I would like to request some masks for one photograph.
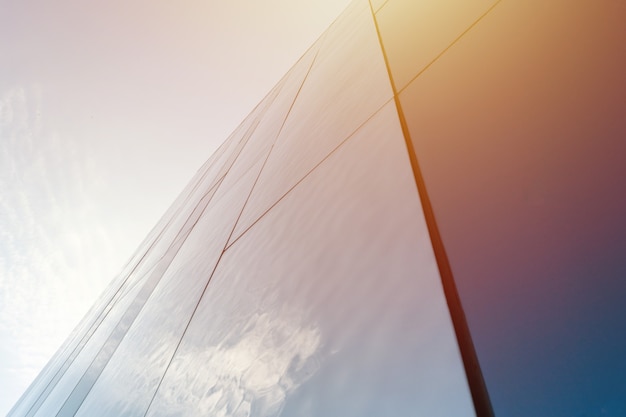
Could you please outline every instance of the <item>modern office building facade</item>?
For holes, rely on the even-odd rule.
[[[490,416],[626,416],[626,217],[626,80],[626,6],[615,0],[471,0],[355,0],[248,116],[201,169],[105,293],[10,412],[8,416]]]

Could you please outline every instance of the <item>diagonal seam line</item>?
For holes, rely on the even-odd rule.
[[[249,141],[252,137],[256,129],[260,124],[261,120],[267,109],[267,107],[262,110],[260,114],[255,117],[254,120],[248,128],[238,146],[241,145],[229,166],[221,177],[224,179],[230,172],[237,162],[238,159],[248,144]],[[235,184],[253,167],[257,160],[255,159],[250,167],[246,168],[243,173],[234,180],[233,184]],[[215,201],[219,201],[219,197],[218,199]]]
[[[246,207],[262,174],[264,168],[271,156],[274,148],[280,137],[282,130],[286,123],[305,83],[316,61],[319,52],[319,48],[315,54],[299,88],[295,95],[293,100],[287,112],[271,146],[265,159],[253,184],[249,194],[244,203],[242,209],[239,214],[230,235],[229,236],[225,248],[227,247],[229,242],[233,235]]]
[[[214,274],[218,267],[222,258],[226,251],[228,244],[245,209],[247,203],[262,172],[264,167],[268,160],[274,145],[272,144],[264,162],[259,171],[252,186],[227,239],[220,255],[211,273],[188,321],[183,332],[179,338],[177,345],[163,373],[147,407],[143,417],[146,417],[166,376],[188,330],[202,301]],[[309,67],[285,117],[282,125],[274,140],[276,142],[289,115],[310,72],[314,65],[319,49],[318,49]]]
[[[227,246],[226,250],[230,249],[230,247],[238,241],[255,225],[276,206],[289,194],[320,166],[345,144],[347,142],[366,124],[373,118],[389,103],[394,99],[392,97],[386,101],[377,109],[363,122],[355,129],[323,158],[305,174],[281,196],[268,208],[260,215]]]
[[[129,286],[127,285],[130,278],[143,262],[150,251],[160,240],[165,232],[171,225],[173,221],[188,203],[206,178],[213,164],[208,164],[198,170],[199,176],[193,183],[187,195],[138,260],[115,291],[109,298],[86,331],[65,359],[53,374],[37,397],[32,402],[25,415],[30,416],[37,412],[67,370],[97,330],[113,308],[130,290],[138,285],[141,280],[137,281]],[[215,187],[220,185],[227,172],[217,178],[215,182],[197,201],[202,201]],[[216,152],[226,152],[228,139],[220,146]],[[177,241],[180,237],[180,230],[173,241]],[[164,258],[165,254],[157,259],[157,264]],[[226,160],[220,170],[226,167],[228,160]],[[214,163],[220,161],[218,156]],[[154,269],[155,264],[147,273]],[[259,103],[253,111],[261,104]],[[132,258],[125,267],[131,262]],[[246,133],[243,138],[246,139]]]
[[[202,216],[205,210],[215,197],[219,188],[227,175],[239,156],[259,123],[259,114],[250,125],[247,130],[242,136],[238,145],[243,144],[237,152],[237,154],[226,171],[216,179],[214,184],[199,198],[199,203],[213,191],[214,193],[196,221],[190,228],[190,233]],[[173,221],[177,214],[181,211],[183,206],[187,203],[190,198],[190,195],[185,198],[184,203],[176,212],[169,221],[168,224]],[[191,194],[195,192],[204,178],[206,177],[207,169],[201,178],[197,182],[194,188],[190,192]],[[149,270],[153,270],[161,260],[165,257],[165,253],[159,257],[155,265]],[[222,171],[226,166],[228,161],[228,159],[221,168]],[[180,237],[176,236],[173,241],[174,244]],[[139,283],[137,282],[130,288],[133,288]],[[244,173],[244,174],[248,172],[250,168],[248,168]],[[161,234],[165,231],[163,230]],[[219,199],[214,200],[218,201]]]
[[[263,217],[283,199],[318,167],[334,153],[371,119],[386,105],[393,99],[393,98],[386,101],[377,109],[363,122],[356,128],[344,139],[302,177],[281,196],[268,208],[260,215],[243,231],[225,248],[228,249],[247,232]],[[371,11],[371,2],[369,6]],[[395,93],[395,88],[393,90]],[[338,18],[334,20],[340,19]]]
[[[142,257],[142,260],[147,255],[150,250],[162,236],[165,231],[170,225],[174,219],[182,210],[183,206],[187,203],[190,198],[188,197],[182,205],[177,209],[175,214],[172,215],[165,228],[160,232],[158,236],[150,247]],[[210,193],[214,190],[214,196],[217,192],[217,188],[223,181],[226,175],[226,173],[216,179],[214,184],[207,191],[202,194],[198,200],[198,204]],[[180,230],[174,238],[168,249],[157,259],[155,263],[143,276],[144,277],[157,266],[160,261],[166,256],[167,252],[173,244],[178,241],[181,237],[180,233],[185,223],[183,223]],[[138,280],[128,288],[127,293],[138,284]],[[193,214],[194,208],[188,217],[189,217]],[[211,201],[207,202],[208,207]],[[196,188],[191,192],[195,192]],[[193,227],[195,226],[195,222]]]
[[[453,326],[475,412],[480,417],[493,417],[493,410],[464,312],[451,269],[443,241],[440,234],[421,171],[408,127],[390,67],[375,13],[371,10],[376,28],[380,46],[387,66],[389,78],[394,92],[394,100],[396,107],[417,189],[429,235],[439,272],[444,294]],[[494,8],[502,0],[497,0],[492,6],[461,34],[411,80],[408,85],[428,68]]]
[[[109,355],[97,376],[88,388],[85,393],[79,404],[76,405],[74,412],[79,410],[103,371],[121,343],[126,336],[128,331],[141,311],[152,295],[154,289],[165,273],[184,244],[185,238],[178,248],[170,261],[165,267],[163,272],[154,285],[152,290],[148,293],[144,302],[139,306],[134,318],[131,319],[127,329],[123,334],[117,344]],[[66,406],[68,401],[76,390],[104,347],[104,344],[99,353],[94,358],[85,372],[77,384],[67,398],[57,413],[57,417],[60,416]],[[220,180],[216,187],[214,185],[211,189],[216,188],[215,191],[209,198],[199,215],[187,232],[187,236],[192,232],[195,226],[210,203],[211,200],[222,181]],[[197,206],[192,211],[176,237],[170,248],[171,249],[179,238],[186,224],[193,216],[203,199],[210,193],[207,191],[199,201]],[[124,318],[123,315],[116,327],[121,323]]]
[[[413,77],[407,82],[405,86],[400,89],[397,93],[398,95],[402,93],[412,82],[420,76],[437,61],[462,38],[472,29],[485,17],[503,0],[496,0],[494,4],[490,7],[460,34],[445,48]],[[381,46],[384,51],[384,47],[381,40]],[[391,75],[391,71],[389,74]]]
[[[313,67],[319,52],[319,47],[310,63],[308,69],[303,78],[302,82],[297,91],[288,110],[269,150],[253,184],[249,194],[246,199],[226,243],[227,246],[231,238],[250,198],[265,166],[275,145],[279,138],[285,124],[306,81]],[[253,164],[246,170],[246,174],[257,162],[256,159]],[[304,58],[301,57],[294,66]],[[243,173],[238,180],[243,177]],[[306,50],[309,51],[313,46]],[[258,124],[260,124],[260,119]]]
[[[198,300],[189,318],[173,352],[164,371],[160,378],[156,388],[144,413],[144,417],[147,415],[156,397],[168,371],[169,370],[186,334],[201,302],[213,276],[225,252],[223,248],[217,260]],[[243,211],[243,207],[239,215],[240,216]],[[249,192],[248,198],[251,193],[252,191]],[[226,239],[226,244],[229,242]],[[235,223],[233,230],[236,225]],[[231,234],[232,236],[232,229]]]
[[[235,222],[230,234],[227,238],[224,251],[228,245],[228,243],[232,237],[250,199],[252,195],[265,166],[266,165],[279,138],[283,128],[286,122],[307,79],[313,67],[319,52],[319,48],[315,54],[299,88],[295,95],[289,108],[278,131],[263,163],[253,183],[249,193]]]
[[[119,346],[121,342],[125,337],[128,331],[143,308],[152,294],[152,290],[147,296],[145,301],[144,302],[139,308],[135,316],[128,325],[128,329],[124,333],[120,339],[120,340],[112,351],[108,358],[107,358],[105,363],[102,367],[99,374],[98,375],[94,380],[94,381],[86,392],[80,403],[76,409],[77,412],[79,410],[82,405],[84,401],[95,384],[101,373],[104,369],[112,357]],[[205,206],[202,210],[199,217],[201,217],[204,212],[209,204],[212,197],[212,195],[207,202]],[[197,218],[189,230],[188,234],[191,233],[191,232],[199,220]],[[182,247],[184,243],[184,241],[183,241],[176,252],[177,253],[172,256],[172,260],[173,260]],[[165,273],[169,267],[170,263],[171,265],[171,260],[170,262],[166,267],[164,271],[159,278],[159,281]],[[208,195],[208,193],[205,193],[198,203],[199,205],[202,201],[202,199]],[[97,354],[92,361],[90,365],[90,367],[91,367],[97,358]],[[65,403],[61,408],[57,414],[58,417],[59,413],[64,409]],[[195,208],[191,213],[189,218],[192,218],[191,217],[195,211]],[[155,288],[158,283],[158,280],[154,285],[153,289]],[[74,388],[73,392],[75,390],[78,385]],[[179,232],[179,235],[181,231],[182,233],[182,228]],[[174,244],[174,243],[169,247],[171,248]],[[123,318],[123,316],[120,320],[120,323]],[[65,402],[67,403],[67,398]],[[79,383],[80,385],[80,380]],[[69,400],[69,395],[68,398]]]
[[[58,382],[64,375],[71,365],[72,362],[78,357],[89,340],[98,329],[113,308],[124,295],[129,280],[138,267],[142,264],[145,258],[154,245],[157,243],[176,215],[187,202],[190,198],[186,198],[182,205],[177,209],[175,214],[169,219],[163,228],[159,233],[152,241],[150,245],[141,256],[130,272],[128,272],[123,280],[113,294],[109,297],[109,301],[105,304],[82,336],[66,358],[59,366],[38,396],[34,400],[24,416],[31,416],[36,413],[46,400]],[[134,287],[135,283],[130,286]]]
[[[245,143],[241,146],[232,162],[222,177],[228,175],[237,162],[242,153],[255,132],[257,127],[260,125],[268,110],[273,104],[286,84],[287,76],[285,76],[279,82],[277,86],[273,87],[270,91],[254,109],[251,114],[259,109],[259,114],[255,115],[253,121],[244,135],[245,139]],[[254,159],[250,166],[234,180],[233,184],[237,183],[249,170],[253,168],[263,154],[262,154],[258,156],[258,158]],[[267,99],[268,101],[261,110],[260,105]],[[249,114],[244,121],[250,116]],[[296,62],[300,62],[301,58]],[[291,70],[287,73],[290,74]]]
[[[214,274],[225,252],[226,251],[222,250],[215,265],[214,266],[211,273],[195,306],[187,323],[183,332],[179,338],[173,353],[163,373],[147,407],[143,415],[145,417],[148,413],[157,395],[166,375],[169,370],[186,334],[197,311]]]
[[[86,331],[83,336],[78,339],[77,343],[66,358],[52,375],[50,379],[46,384],[44,388],[34,400],[28,410],[26,415],[30,415],[33,411],[36,412],[52,390],[53,389],[49,389],[50,385],[57,382],[65,373],[67,369],[66,365],[68,361],[72,356],[76,357],[82,350],[87,340],[91,338],[97,329],[107,316],[110,311],[123,295],[119,295],[124,289],[129,279],[135,271],[142,263],[146,256],[168,228],[172,221],[187,203],[206,177],[212,164],[199,168],[198,173],[203,172],[195,182],[188,194],[179,207],[173,214],[137,262],[126,276],[117,289],[109,298]],[[256,105],[252,111],[253,114],[268,96],[276,91],[278,93],[283,86],[280,82],[276,89],[271,89],[262,100]],[[226,152],[227,138],[218,148],[215,152]],[[215,186],[229,171],[233,164],[231,164],[226,171],[216,182]],[[250,135],[244,134],[243,143],[248,140]],[[237,153],[235,160],[245,146],[244,143]],[[228,161],[226,160],[224,164],[220,170],[224,170]],[[235,130],[233,133],[245,123],[245,119]],[[255,124],[258,124],[258,122],[259,115]],[[136,282],[131,288],[138,284]],[[22,401],[18,401],[17,406]],[[216,162],[220,158],[216,158]],[[108,311],[106,307],[110,307]],[[159,260],[163,258],[162,255]]]
[[[184,199],[180,206],[170,218],[167,224],[160,233],[157,239],[159,239],[165,231],[188,203],[206,178],[210,169],[214,165],[209,165],[205,170]],[[221,184],[224,180],[230,169],[236,160],[236,157],[225,172],[219,175],[216,174],[216,178],[212,182],[208,190],[201,194],[195,207],[191,212],[189,217],[191,216],[199,204],[209,193],[214,192],[214,194],[207,203],[207,207],[209,205],[213,197],[217,192]],[[179,231],[172,241],[175,242],[182,237],[180,234],[185,223],[184,222]],[[218,171],[218,174],[227,166],[228,158],[227,159]],[[166,255],[163,253],[157,262],[161,260]],[[256,128],[254,123],[247,129]],[[248,132],[247,130],[242,137],[243,140]],[[238,156],[242,149],[239,149],[237,156]],[[217,164],[218,160],[213,162]]]
[[[277,143],[279,139],[283,129],[299,96],[301,91],[304,86],[307,79],[316,61],[318,55],[321,48],[321,44],[319,49],[317,50],[306,73],[300,86],[297,91],[293,100],[284,118],[280,128],[275,138],[273,146]],[[271,151],[267,154],[269,159],[269,154]]]

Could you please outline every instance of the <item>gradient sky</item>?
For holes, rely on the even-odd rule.
[[[182,1],[175,2],[130,0],[93,1],[61,0],[53,2],[38,0],[12,1],[0,0],[0,237],[0,416],[5,414],[22,393],[203,162],[271,88],[347,4],[348,0]]]

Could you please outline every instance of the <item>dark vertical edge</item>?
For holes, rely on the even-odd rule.
[[[398,93],[393,77],[375,13],[370,0],[370,9],[393,92],[394,100],[410,161],[429,234],[440,275],[444,292],[448,306],[465,370],[477,417],[494,417],[494,413],[475,349],[447,255],[439,230],[423,176],[421,171]]]

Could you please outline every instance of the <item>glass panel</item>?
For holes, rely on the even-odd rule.
[[[147,416],[267,416],[272,415],[349,416],[475,416],[470,395],[397,117],[395,107],[391,102],[226,251]]]
[[[208,190],[214,190],[232,164],[240,149],[240,144],[247,139],[245,135],[250,133],[255,117],[248,117],[232,134],[215,156],[211,158],[214,162],[201,171],[195,176],[190,185],[193,184],[184,197],[180,199],[177,206],[169,211],[167,222],[148,249],[147,255],[139,261],[152,266],[160,261],[180,233],[181,229],[191,214],[198,206],[200,200],[204,197]]]
[[[266,111],[259,118],[257,127],[229,173],[229,181],[236,180],[257,161],[265,158],[276,139],[279,132],[310,69],[319,48],[319,40],[301,58],[281,81],[280,88],[276,90],[276,97]]]
[[[87,343],[91,349],[100,349],[101,343],[92,339],[99,340],[108,337],[110,330],[108,326],[111,322],[110,314],[111,309],[119,310],[118,304],[123,297],[142,280],[146,272],[145,265],[139,264],[132,272],[128,271],[130,276],[121,275],[112,282],[104,293],[87,314],[68,339],[14,407],[8,416],[32,416],[38,411],[44,401],[53,390],[61,391],[65,394],[60,394],[63,399],[68,395],[67,385],[70,391],[76,381],[68,383],[66,372],[73,370],[77,370],[79,378],[93,358],[93,354],[82,352]],[[55,387],[58,383],[66,388]],[[145,247],[137,252],[146,251]]]
[[[217,261],[220,257],[232,228],[260,167],[259,163],[256,170],[252,170],[229,190],[221,188],[197,222],[150,297],[123,339],[111,354],[110,361],[103,357],[101,366],[106,366],[97,379],[90,392],[89,385],[79,383],[73,395],[65,404],[58,416],[72,416],[79,405],[77,416],[108,416],[112,415],[143,416],[162,375],[177,346],[178,342],[212,272]],[[76,393],[89,393],[80,406],[81,395]],[[217,194],[223,194],[219,199]]]
[[[8,416],[19,416],[30,415],[36,411],[51,390],[65,372],[106,316],[111,308],[128,289],[130,285],[134,285],[138,279],[142,277],[142,259],[148,250],[151,242],[156,238],[156,231],[164,226],[166,222],[162,219],[144,241],[140,247],[123,268],[116,278],[112,280],[105,290],[59,349],[10,411]],[[172,207],[176,207],[177,201]]]
[[[30,410],[34,413],[74,359],[106,314],[105,308],[110,309],[109,303],[130,275],[137,276],[136,269],[148,261],[154,267],[178,231],[177,227],[185,217],[185,207],[190,211],[198,201],[191,198],[198,193],[193,190],[206,190],[207,185],[224,175],[230,167],[247,140],[247,136],[242,138],[242,132],[253,129],[252,123],[261,116],[265,110],[273,101],[283,83],[279,83],[261,102],[233,133],[214,153],[193,178],[126,264],[118,276],[107,289],[44,369],[13,409],[14,415],[24,415]],[[87,365],[76,367],[82,370],[77,375],[83,372]],[[92,349],[95,345],[98,349],[102,346],[91,342]],[[231,179],[227,185],[231,187],[235,180]],[[94,356],[89,356],[88,364]],[[246,171],[253,167],[248,166]]]
[[[172,238],[178,231],[177,227],[184,216],[185,210],[190,210],[196,203],[192,197],[198,193],[191,191],[200,189],[226,173],[230,169],[233,162],[247,141],[248,137],[240,138],[243,131],[248,130],[247,136],[257,126],[251,124],[262,116],[267,107],[271,105],[277,93],[286,81],[282,80],[262,101],[226,141],[220,147],[202,167],[194,178],[186,187],[174,203],[144,241],[139,250],[135,253],[118,278],[119,283],[113,284],[108,291],[112,294],[116,291],[129,273],[143,263],[148,262],[154,267],[170,243]],[[77,347],[75,342],[68,347],[65,346],[57,352],[56,357],[31,386],[28,390],[34,392],[32,399],[29,394],[24,395],[16,406],[16,414],[24,413],[29,410],[36,411],[45,397],[65,371],[84,344],[85,340]],[[84,335],[89,329],[89,325],[98,317],[98,313],[90,311],[80,327],[75,330],[74,334]],[[245,172],[236,171],[236,178],[230,175],[225,186],[229,187],[253,167],[247,165]],[[309,54],[301,59],[308,68],[313,55]],[[293,73],[298,71],[298,63],[287,75],[284,79],[293,78]],[[110,295],[104,294],[102,300],[110,300]],[[33,403],[39,399],[34,408]],[[92,308],[93,311],[101,302]],[[226,161],[227,153],[231,153]],[[259,154],[256,159],[263,156]],[[103,305],[98,310],[102,311]]]
[[[80,342],[85,338],[90,330],[111,301],[109,291],[99,298],[57,351],[19,399],[13,406],[6,417],[19,416],[24,416],[28,411],[34,407],[38,407],[37,402],[43,400],[49,391],[56,383],[57,375],[62,374],[73,358],[72,353],[81,348]]]
[[[80,342],[86,338],[88,333],[93,327],[99,316],[107,306],[99,300],[91,309],[58,350],[19,399],[13,406],[6,417],[17,416],[23,416],[34,408],[38,408],[40,404],[54,386],[59,378],[64,372],[74,358],[74,352],[79,351],[82,347]]]
[[[270,155],[243,215],[237,226],[235,236],[242,232],[336,147],[379,109],[392,95],[390,84],[369,6],[367,1],[357,1],[352,3],[323,37],[319,53]]]
[[[67,403],[62,411],[62,415],[73,413],[64,409],[77,404],[91,387],[108,360],[123,338],[147,299],[159,281],[186,237],[208,203],[216,188],[212,188],[203,198],[187,219],[176,240],[170,244],[170,248],[158,261],[153,267],[149,268],[146,263],[140,263],[132,273],[138,275],[126,283],[125,287],[117,295],[133,291],[134,296],[121,307],[117,305],[113,306],[114,318],[106,321],[106,326],[102,328],[92,327],[91,332],[98,331],[95,339],[89,334],[83,339],[79,348],[72,353],[74,357],[78,356],[75,361],[71,356],[62,371],[54,376],[57,381],[62,377],[61,383],[56,387],[50,383],[37,403],[31,409],[28,415],[35,413],[42,401],[46,398],[46,404],[40,409],[38,414],[44,416],[53,414],[64,401]],[[48,391],[55,388],[51,396],[47,400]],[[87,342],[87,348],[81,351],[82,347]],[[112,305],[108,305],[106,312],[110,309]],[[143,279],[144,271],[147,278]],[[69,372],[65,372],[69,365]],[[105,317],[101,316],[100,321]]]
[[[168,250],[159,261],[141,286],[136,296],[124,311],[119,321],[94,358],[65,402],[59,414],[64,415],[73,415],[75,410],[94,383],[119,345],[154,289],[167,269],[194,225],[210,200],[213,191],[209,191],[202,199],[185,223],[179,234]]]
[[[233,168],[235,164],[245,158],[245,154],[244,149],[250,149],[250,140],[255,141],[252,137],[259,125],[259,121],[265,117],[268,109],[275,105],[276,97],[283,88],[285,80],[281,80],[265,97],[253,110],[239,126],[231,136],[236,137],[237,143],[222,164],[216,178],[220,179],[227,175]],[[246,170],[251,168],[256,159],[245,166]],[[241,177],[239,174],[235,179],[229,179],[231,185]],[[244,155],[242,159],[242,152]]]
[[[400,96],[417,155],[470,326],[495,411],[497,416],[626,416],[626,221],[626,139],[624,110],[626,62],[626,9],[622,3],[609,0],[572,2],[531,0],[502,2],[447,53],[417,79]]]
[[[96,357],[128,308],[135,299],[147,277],[145,273],[135,284],[131,286],[123,297],[103,312],[99,319],[86,335],[76,350],[69,356],[68,360],[57,374],[50,385],[40,392],[42,395],[32,408],[16,415],[27,417],[29,416],[48,417],[56,414]]]
[[[386,53],[397,90],[401,90],[414,76],[422,70],[495,3],[495,0],[475,0],[469,1],[447,0],[429,0],[425,1],[407,0],[390,0],[377,12],[376,17]]]

